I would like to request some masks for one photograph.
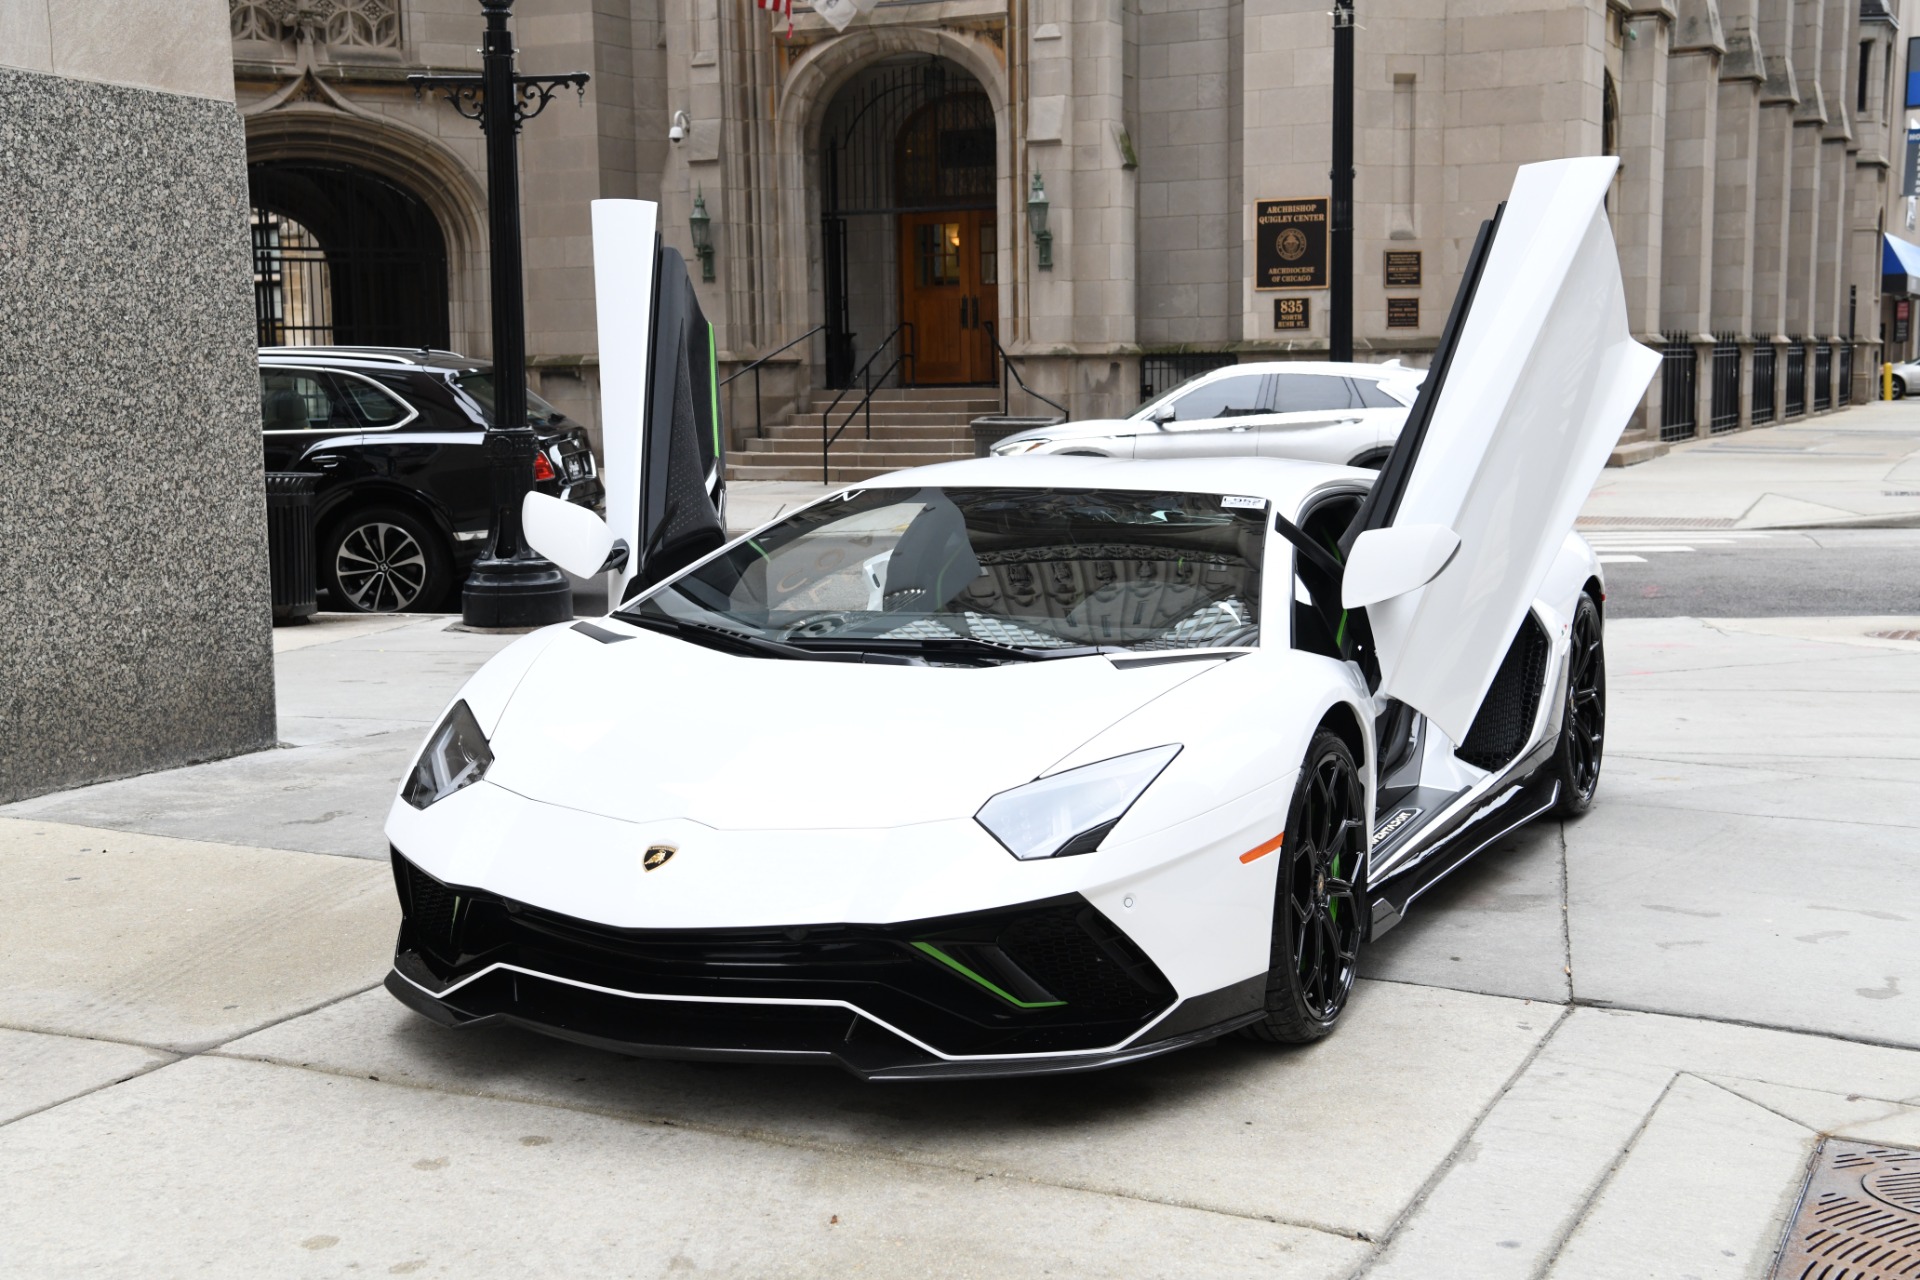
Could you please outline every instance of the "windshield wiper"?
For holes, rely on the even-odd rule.
[[[890,637],[809,639],[803,643],[808,648],[818,647],[822,652],[866,651],[875,652],[975,654],[1013,662],[1039,661],[1129,652],[1114,646],[1071,646],[1056,648],[1037,648],[964,636],[946,637]]]
[[[857,652],[822,652],[722,627],[656,613],[633,611],[618,615],[624,620],[641,627],[654,630],[713,648],[789,660],[862,663],[870,660],[867,655]],[[892,665],[922,665],[915,660],[904,655],[876,654],[871,660]]]

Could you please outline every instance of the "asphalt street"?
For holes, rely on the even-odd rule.
[[[1825,530],[1596,532],[1586,534],[1602,557],[1607,582],[1608,616],[1616,618],[1702,617],[1733,618],[1900,615],[1920,614],[1920,529],[1829,529]]]

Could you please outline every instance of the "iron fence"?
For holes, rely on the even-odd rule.
[[[1239,358],[1231,353],[1214,352],[1143,356],[1141,363],[1141,400],[1143,404],[1161,395],[1189,379],[1216,369],[1236,364]]]
[[[1792,340],[1786,351],[1786,362],[1785,418],[1792,418],[1804,415],[1806,408],[1806,347],[1800,340]]]
[[[1716,334],[1712,356],[1710,432],[1719,433],[1736,429],[1740,419],[1741,353],[1734,334]]]
[[[1774,422],[1777,361],[1777,349],[1770,343],[1755,344],[1752,356],[1751,405],[1750,421],[1757,425]]]
[[[1832,404],[1833,349],[1831,344],[1821,343],[1815,349],[1814,378],[1814,410],[1818,412],[1828,410]]]
[[[1840,346],[1837,355],[1837,377],[1836,400],[1838,404],[1844,406],[1850,404],[1853,372],[1854,347],[1850,342]]]
[[[1662,369],[1662,407],[1661,440],[1669,442],[1692,438],[1697,432],[1696,397],[1698,354],[1689,334],[1669,331],[1665,336]]]

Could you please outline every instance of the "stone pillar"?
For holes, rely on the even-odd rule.
[[[1776,356],[1772,423],[1779,423],[1784,412],[1784,344],[1787,333],[1787,256],[1791,230],[1793,118],[1800,96],[1794,71],[1792,37],[1795,0],[1760,0],[1758,41],[1766,78],[1760,90],[1757,132],[1752,308],[1755,343],[1771,345]]]
[[[1863,9],[1859,38],[1872,41],[1866,108],[1854,122],[1859,151],[1854,155],[1852,228],[1846,270],[1855,305],[1846,332],[1854,351],[1852,399],[1857,403],[1880,395],[1879,366],[1886,357],[1880,331],[1882,308],[1880,271],[1885,212],[1889,206],[1892,173],[1892,122],[1905,120],[1901,80],[1885,72],[1900,65],[1900,51],[1905,49],[1889,13],[1881,9],[1870,20]]]
[[[1680,0],[1673,29],[1668,75],[1661,278],[1661,328],[1665,333],[1686,334],[1696,348],[1695,413],[1696,434],[1706,435],[1710,422],[1712,337],[1708,331],[1715,223],[1718,81],[1725,41],[1714,0]]]
[[[1661,277],[1663,253],[1662,223],[1666,166],[1669,54],[1673,10],[1667,2],[1639,3],[1625,19],[1626,41],[1623,53],[1618,129],[1621,169],[1614,229],[1620,253],[1630,329],[1640,341],[1658,349],[1661,344]],[[1658,452],[1661,382],[1657,376],[1622,436],[1623,447],[1642,446],[1634,461]]]
[[[1760,100],[1766,73],[1756,35],[1758,16],[1755,0],[1735,0],[1722,14],[1728,51],[1720,66],[1716,159],[1710,329],[1714,332],[1735,334],[1741,350],[1741,382],[1738,397],[1740,430],[1752,426],[1751,353],[1754,336],[1754,300]]]
[[[1792,36],[1795,68],[1798,73],[1800,100],[1795,109],[1790,165],[1791,201],[1786,274],[1786,327],[1789,337],[1805,342],[1819,331],[1818,269],[1823,222],[1831,219],[1826,192],[1822,188],[1821,137],[1827,123],[1821,83],[1822,9],[1827,0],[1798,0]]]
[[[1857,151],[1851,119],[1855,98],[1859,4],[1840,0],[1827,0],[1823,14],[1822,86],[1827,118],[1821,134],[1821,184],[1828,214],[1822,225],[1817,271],[1816,336],[1834,345],[1835,382],[1829,384],[1830,406],[1837,404],[1838,347],[1845,334],[1846,294],[1849,275],[1844,261],[1852,233],[1852,151]]]
[[[6,104],[0,196],[0,314],[8,317],[0,430],[33,453],[0,481],[0,801],[271,747],[275,739],[272,627],[244,128],[237,106],[226,7],[159,0],[96,0],[86,5],[0,4],[0,101]]]

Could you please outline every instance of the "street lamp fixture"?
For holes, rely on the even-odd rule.
[[[711,240],[711,218],[705,206],[703,193],[697,191],[689,221],[693,245],[701,263],[702,279],[706,282],[714,282],[714,252]]]
[[[573,617],[571,584],[565,574],[527,545],[521,525],[521,506],[532,485],[537,439],[528,419],[517,142],[521,125],[541,112],[559,89],[571,87],[583,98],[589,75],[525,76],[516,74],[513,42],[507,23],[513,0],[479,0],[485,21],[481,72],[476,75],[409,75],[416,96],[436,90],[462,115],[477,122],[486,137],[490,290],[493,349],[494,413],[487,433],[493,504],[487,548],[472,570],[462,593],[462,622],[473,627],[520,628],[561,622]]]
[[[1037,266],[1039,270],[1051,270],[1053,265],[1052,256],[1052,234],[1047,226],[1049,202],[1040,173],[1035,172],[1027,208],[1030,229],[1037,247]]]

